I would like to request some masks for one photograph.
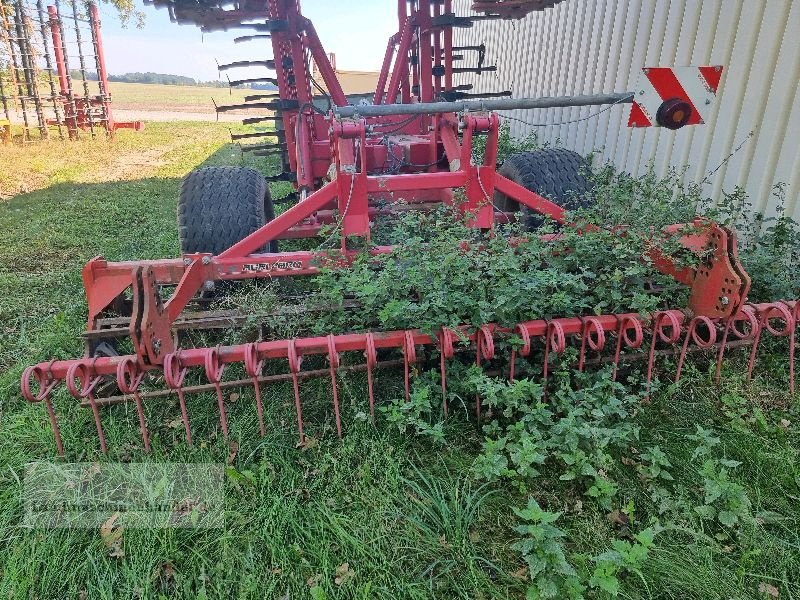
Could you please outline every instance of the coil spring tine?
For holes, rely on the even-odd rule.
[[[440,357],[441,387],[443,399],[443,412],[445,419],[448,417],[448,403],[446,377],[446,361],[450,359],[454,356],[454,333],[449,328],[443,328],[440,335],[440,344],[441,348]]]
[[[56,417],[54,408],[50,396],[52,391],[59,382],[52,377],[51,367],[55,361],[51,360],[44,373],[39,366],[31,366],[25,369],[21,378],[21,391],[26,400],[30,402],[44,401],[53,433],[55,442],[59,456],[64,456],[64,450],[59,428]],[[38,393],[34,394],[30,388],[30,382],[32,376],[36,378],[39,388]]]
[[[656,344],[659,339],[665,343],[674,345],[680,340],[681,332],[680,324],[676,316],[670,312],[660,312],[655,315],[653,323],[651,343],[649,353],[646,380],[646,386],[647,398],[650,399],[652,377],[654,370]],[[668,336],[664,331],[664,320],[669,320],[670,333]]]
[[[476,345],[477,353],[476,364],[480,368],[482,357],[488,361],[494,359],[495,352],[493,336],[491,328],[487,325],[482,325],[476,333]],[[476,417],[479,424],[481,419],[481,408],[480,397],[476,393]]]
[[[218,407],[220,416],[220,422],[225,440],[228,440],[228,426],[226,413],[224,403],[223,393],[220,384],[221,378],[225,368],[225,364],[220,361],[219,354],[219,345],[215,348],[211,348],[207,349],[204,363],[206,375],[210,382],[214,385],[217,396]]]
[[[531,345],[530,335],[526,327],[521,323],[515,327],[515,333],[519,334],[523,341],[523,344],[519,351],[520,357],[526,357],[530,355]],[[515,376],[515,370],[516,356],[517,352],[515,347],[512,347],[511,358],[511,362],[509,376],[509,381],[513,383]]]
[[[543,398],[546,403],[548,395],[547,387],[549,367],[549,358],[551,349],[558,354],[564,353],[566,346],[566,340],[562,325],[558,320],[548,322],[545,334],[544,362],[543,367]]]
[[[174,353],[165,356],[164,363],[164,377],[168,387],[176,390],[178,397],[182,420],[184,424],[187,445],[192,446],[191,430],[189,418],[182,386],[187,372],[186,368],[181,366],[180,361],[180,349]]]
[[[342,436],[342,431],[340,415],[339,402],[336,375],[336,370],[339,366],[339,357],[335,347],[335,340],[333,335],[329,334],[327,338],[328,348],[328,356],[330,367],[330,371],[333,394],[333,401],[337,434],[340,439]]]
[[[364,353],[365,355],[367,367],[367,376],[370,414],[373,427],[375,424],[375,420],[373,380],[373,374],[372,372],[377,363],[377,353],[373,333],[367,332],[365,340],[365,344],[366,348]]]
[[[616,381],[621,350],[623,342],[627,348],[636,349],[640,347],[643,341],[643,329],[640,321],[636,318],[627,316],[617,320],[619,321],[617,329],[617,341],[612,374],[612,381]],[[628,328],[633,328],[635,337],[631,339],[628,333]]]
[[[107,445],[99,413],[98,407],[95,401],[94,390],[100,381],[100,377],[92,377],[93,370],[90,364],[84,361],[79,361],[72,364],[69,368],[66,375],[66,383],[70,392],[76,399],[85,398],[89,401],[92,410],[100,444],[101,450],[103,454],[107,454]],[[80,382],[80,388],[76,387],[75,382],[77,378]]]
[[[116,375],[117,381],[117,385],[122,393],[132,395],[136,405],[141,433],[145,452],[150,454],[150,444],[148,431],[143,407],[140,394],[138,390],[144,376],[144,372],[138,372],[138,365],[135,358],[129,356],[124,358],[118,365]]]
[[[292,378],[298,429],[299,435],[299,445],[303,445],[305,441],[303,426],[302,410],[299,392],[299,383],[297,375],[300,370],[302,359],[296,352],[296,339],[291,339],[287,345],[287,357]]]
[[[252,343],[245,348],[245,369],[252,379],[254,390],[254,395],[259,425],[260,436],[264,438],[265,432],[265,427],[259,377],[263,368],[263,360],[258,360],[257,343]]]
[[[695,345],[700,348],[709,348],[716,343],[717,330],[713,322],[707,316],[697,316],[691,320],[688,328],[679,358],[674,381],[676,384],[679,382],[682,369],[685,359],[690,341],[694,341]],[[697,331],[697,326],[702,323],[707,327],[710,336],[706,339],[701,338]]]
[[[764,329],[776,337],[790,337],[790,375],[793,376],[794,333],[795,325],[795,318],[786,305],[775,303],[765,308],[759,316],[759,325],[752,348],[748,365],[748,383],[752,378],[752,372],[754,367],[757,350],[761,335]],[[785,325],[783,329],[776,329],[769,323],[772,318],[781,319]]]
[[[410,396],[410,369],[409,365],[416,362],[416,353],[415,344],[412,331],[407,329],[404,333],[404,343],[403,347],[404,363],[404,375],[405,397],[406,402],[409,402]]]

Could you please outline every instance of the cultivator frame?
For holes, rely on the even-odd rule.
[[[262,133],[279,139],[275,146],[286,170],[272,179],[294,180],[300,202],[218,255],[195,253],[172,259],[111,263],[97,256],[82,270],[89,311],[87,357],[78,360],[44,362],[27,369],[22,375],[22,393],[30,402],[45,402],[60,454],[63,449],[52,399],[53,388],[63,381],[71,395],[92,410],[102,450],[107,450],[98,407],[133,400],[137,407],[144,447],[151,447],[141,399],[177,393],[188,443],[192,435],[185,397],[186,392],[216,391],[222,434],[229,435],[223,388],[252,385],[260,431],[265,434],[261,386],[285,379],[292,380],[300,444],[305,438],[299,381],[309,376],[330,376],[337,435],[343,434],[336,375],[343,369],[367,371],[370,414],[374,415],[373,369],[383,365],[403,367],[406,397],[418,346],[438,349],[443,391],[446,404],[446,364],[463,344],[473,349],[478,364],[495,359],[495,342],[517,335],[523,344],[511,350],[509,378],[514,379],[517,359],[528,357],[537,344],[543,351],[543,378],[547,380],[549,359],[573,345],[579,348],[579,370],[604,349],[613,347],[614,377],[624,350],[639,350],[650,333],[647,379],[652,379],[656,358],[671,348],[679,357],[676,380],[688,351],[717,349],[718,374],[727,347],[752,343],[751,373],[762,332],[790,338],[790,365],[793,391],[794,332],[800,309],[796,302],[747,305],[750,280],[737,259],[735,233],[707,220],[671,226],[664,232],[703,258],[696,269],[682,267],[654,246],[647,255],[657,269],[691,288],[687,309],[662,311],[649,315],[630,314],[559,318],[522,322],[511,328],[490,324],[468,324],[433,335],[415,330],[342,334],[203,348],[181,348],[177,334],[188,318],[184,311],[202,293],[221,281],[315,275],[325,261],[346,265],[358,255],[353,239],[369,240],[377,216],[410,208],[422,210],[443,203],[458,208],[475,228],[491,233],[496,224],[515,220],[515,214],[498,210],[492,201],[496,192],[567,227],[564,208],[500,174],[496,168],[500,119],[492,110],[632,103],[634,92],[568,98],[452,100],[454,94],[467,92],[454,84],[452,29],[488,16],[458,17],[451,12],[451,0],[398,0],[399,32],[390,39],[372,105],[349,106],[312,23],[300,14],[299,3],[285,0],[246,1],[229,10],[224,4],[155,0],[155,4],[168,4],[174,20],[195,22],[208,31],[249,26],[272,40],[273,59],[221,65],[223,70],[245,66],[275,67],[276,81],[279,98],[265,106],[277,111],[277,130]],[[270,253],[260,252],[273,240],[318,237],[329,224],[341,235],[340,248]],[[111,337],[129,338],[135,351],[127,356],[100,356],[92,342]],[[675,122],[662,123],[660,113],[652,124],[683,126],[692,100],[680,95],[663,100]],[[329,92],[327,111],[314,106],[309,60],[313,58]],[[514,16],[526,5],[533,11],[550,2],[481,2],[500,10],[487,17]],[[328,369],[302,371],[303,357],[317,355],[328,357]],[[143,391],[141,384],[148,375],[163,375],[168,391]],[[476,136],[486,136],[484,162],[473,164],[473,142]],[[242,364],[246,380],[224,380],[226,366]],[[185,375],[194,368],[204,374],[208,383],[188,387]],[[285,360],[286,373],[264,375],[264,365]],[[365,362],[344,367],[340,355],[363,354]],[[106,381],[114,382],[119,393],[98,397]],[[265,108],[263,101],[217,109]],[[391,246],[371,246],[373,256],[392,252]]]

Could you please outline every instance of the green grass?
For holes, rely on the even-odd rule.
[[[152,124],[141,134],[122,132],[117,141],[29,147],[13,155],[15,178],[34,171],[42,176],[35,188],[0,203],[0,479],[0,598],[57,598],[524,598],[527,584],[521,556],[509,547],[517,538],[513,507],[523,507],[531,493],[546,510],[564,512],[558,524],[567,532],[566,553],[579,570],[591,569],[590,558],[609,548],[613,540],[644,527],[657,510],[635,468],[618,458],[609,475],[621,486],[613,508],[633,508],[633,523],[625,528],[610,521],[605,510],[551,472],[529,483],[483,485],[469,473],[482,441],[478,428],[459,411],[446,423],[444,446],[400,432],[379,413],[377,429],[366,420],[366,381],[362,375],[339,375],[345,438],[335,439],[329,380],[300,383],[312,445],[297,450],[291,386],[277,383],[264,390],[268,436],[259,438],[251,390],[227,398],[232,441],[239,443],[236,453],[221,437],[213,394],[189,397],[195,447],[185,445],[175,398],[145,405],[154,451],[148,458],[142,451],[134,411],[127,405],[101,411],[111,453],[101,456],[89,410],[79,409],[62,389],[55,398],[68,460],[231,462],[225,489],[226,527],[222,529],[123,530],[124,557],[111,557],[98,530],[22,528],[20,494],[26,461],[58,460],[43,406],[27,404],[18,393],[21,368],[36,361],[79,356],[86,309],[80,279],[80,266],[98,253],[115,260],[176,256],[175,206],[180,178],[196,165],[236,163],[239,155],[227,143],[227,128],[210,124]],[[800,598],[800,459],[797,409],[786,390],[785,344],[765,349],[753,384],[744,382],[741,355],[726,365],[726,383],[717,390],[702,358],[692,362],[680,387],[666,387],[635,416],[641,431],[637,451],[658,444],[672,462],[676,496],[687,495],[687,508],[667,517],[639,577],[634,573],[622,580],[622,598],[721,599],[763,598],[759,585],[774,585],[782,598]],[[742,462],[732,477],[748,491],[755,518],[734,535],[696,519],[690,504],[702,482],[690,457],[695,446],[685,438],[700,424],[721,437],[720,454]],[[156,158],[136,175],[97,167],[144,153]],[[386,372],[376,381],[380,401],[402,395],[402,374]],[[8,187],[18,181],[4,171]],[[668,375],[675,366],[658,364]]]

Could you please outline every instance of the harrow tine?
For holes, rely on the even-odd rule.
[[[562,325],[558,320],[553,320],[548,322],[545,335],[543,374],[542,387],[543,385],[543,398],[546,403],[547,399],[547,388],[548,374],[550,351],[560,354],[564,352],[566,347],[566,340]]]
[[[406,402],[409,402],[410,396],[409,373],[409,363],[416,363],[416,349],[412,331],[407,329],[404,333],[403,349],[404,361],[404,375],[405,397]]]
[[[219,360],[219,350],[220,346],[213,348],[208,348],[206,352],[204,364],[206,376],[215,387],[220,415],[220,422],[223,432],[224,438],[228,440],[228,428],[227,417],[225,409],[223,395],[220,383],[226,365]]]
[[[581,343],[578,367],[578,372],[583,372],[585,364],[585,356],[587,345],[592,351],[601,352],[605,344],[605,332],[600,322],[595,317],[582,318],[582,325],[580,337]]]
[[[66,385],[72,396],[78,399],[85,398],[89,401],[93,414],[102,452],[107,455],[107,446],[98,408],[95,400],[94,391],[101,380],[101,376],[93,376],[93,364],[96,359],[94,359],[90,362],[84,361],[77,361],[70,366],[66,375]],[[76,378],[80,383],[80,387],[76,386]]]
[[[43,372],[39,366],[31,366],[25,369],[21,378],[21,391],[26,400],[33,402],[44,401],[53,432],[55,442],[59,456],[64,456],[64,450],[59,428],[54,409],[50,396],[53,389],[58,385],[59,380],[53,378],[51,370],[52,364],[56,361],[52,360]],[[31,389],[30,385],[32,376],[40,386],[38,392],[34,394]]]
[[[682,369],[685,359],[690,341],[693,341],[698,348],[711,348],[716,342],[717,330],[713,322],[707,316],[697,316],[690,321],[679,357],[678,363],[674,380],[676,384],[679,382]],[[698,332],[698,325],[704,324],[708,331],[708,338],[704,340]]]
[[[296,346],[296,340],[294,339],[288,341],[287,350],[287,357],[292,378],[295,403],[299,436],[299,445],[304,445],[305,439],[303,429],[302,408],[299,393],[299,387],[298,374],[300,371],[302,360],[302,356],[297,355]]]
[[[145,373],[139,371],[137,362],[135,358],[131,356],[127,356],[118,364],[116,376],[117,384],[122,394],[133,396],[136,405],[145,452],[150,454],[150,444],[147,426],[141,399],[138,389],[144,377]]]
[[[265,427],[259,378],[263,369],[264,359],[259,360],[258,356],[257,343],[252,343],[247,346],[245,350],[245,369],[247,373],[252,379],[258,419],[259,425],[260,436],[264,438],[265,432]]]
[[[328,358],[330,366],[330,372],[333,394],[333,401],[338,438],[342,438],[342,431],[339,406],[339,402],[336,375],[336,371],[339,367],[339,356],[336,351],[334,338],[333,334],[329,334],[327,339],[328,343]]]
[[[518,324],[513,332],[519,334],[523,341],[523,343],[519,351],[519,355],[522,357],[527,357],[530,355],[531,345],[530,335],[527,329],[522,324]],[[509,381],[513,383],[515,376],[515,366],[517,355],[516,347],[512,347],[510,360],[511,364],[510,363]]]
[[[715,377],[715,383],[718,385],[720,381],[722,364],[725,350],[728,344],[728,338],[731,331],[737,339],[741,341],[748,340],[753,340],[759,327],[758,319],[752,307],[744,305],[736,315],[732,315],[727,319],[723,331],[723,335],[717,357],[717,361]],[[740,330],[736,325],[739,320],[747,321],[749,328]]]
[[[790,388],[793,395],[793,381],[794,367],[793,369],[794,347],[795,317],[786,304],[780,303],[773,303],[764,308],[760,313],[759,318],[759,323],[751,351],[748,367],[748,383],[752,378],[752,373],[754,368],[757,350],[763,330],[767,330],[768,332],[776,337],[790,337]],[[772,320],[780,320],[784,325],[782,329],[774,327],[771,323]]]
[[[441,348],[440,357],[441,385],[443,400],[443,414],[446,419],[448,415],[447,387],[446,380],[446,361],[450,359],[454,356],[454,344],[455,334],[450,328],[442,328],[440,336],[440,344]]]
[[[652,327],[652,334],[648,360],[646,379],[646,389],[648,401],[650,397],[652,379],[654,368],[656,344],[659,340],[667,344],[674,345],[680,340],[681,334],[681,322],[673,311],[663,311],[655,314]],[[669,329],[669,334],[665,330],[665,324]]]
[[[626,315],[618,319],[618,325],[616,330],[617,340],[616,348],[613,362],[612,381],[616,381],[620,356],[623,342],[627,348],[634,350],[639,348],[643,341],[643,330],[642,325],[638,318]],[[628,330],[632,328],[634,331],[634,339],[630,338]]]
[[[493,335],[491,327],[487,325],[482,325],[477,331],[475,335],[476,355],[476,365],[480,367],[482,357],[488,361],[495,357],[495,351]],[[476,416],[479,423],[481,419],[481,411],[480,398],[476,394]]]
[[[164,376],[167,386],[171,389],[176,390],[180,407],[182,420],[184,424],[187,443],[190,447],[192,443],[190,424],[183,389],[183,383],[188,369],[180,364],[180,350],[179,350],[164,357]]]
[[[375,425],[375,421],[373,379],[373,369],[377,364],[377,353],[374,340],[374,336],[370,331],[366,335],[365,343],[366,347],[364,353],[366,360],[367,370],[367,377],[369,401],[370,415],[373,426]]]

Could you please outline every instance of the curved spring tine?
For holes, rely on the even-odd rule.
[[[259,425],[260,436],[264,438],[265,432],[265,427],[259,379],[263,368],[264,360],[258,358],[257,343],[252,343],[245,347],[245,369],[247,373],[252,379],[254,390],[254,394]]]
[[[784,303],[791,311],[793,319],[791,331],[789,338],[789,369],[790,391],[791,396],[794,397],[795,393],[795,363],[796,333],[797,323],[800,318],[800,302],[797,302],[792,306],[786,303]]]
[[[335,340],[333,334],[327,335],[328,351],[328,356],[330,367],[330,371],[333,394],[333,402],[335,415],[335,419],[338,437],[342,438],[342,431],[340,415],[339,402],[336,375],[336,369],[338,369],[340,364],[339,357],[335,347]]]
[[[656,344],[658,340],[670,345],[674,345],[680,340],[681,334],[681,327],[678,318],[670,311],[657,312],[653,321],[651,342],[649,353],[646,380],[647,397],[649,400],[651,389],[651,385],[654,368]],[[665,330],[665,324],[670,329],[668,334]]]
[[[562,354],[566,348],[566,341],[564,331],[561,323],[557,320],[548,322],[545,336],[545,340],[543,372],[543,398],[546,403],[548,392],[547,386],[548,382],[549,358],[551,350],[557,354]]]
[[[723,335],[717,355],[717,359],[715,375],[715,384],[719,384],[721,377],[721,369],[728,338],[731,332],[740,340],[754,339],[759,326],[758,319],[752,307],[743,305],[737,315],[732,315],[725,320],[725,325],[723,329]],[[743,330],[739,330],[736,325],[738,320],[746,320],[750,328]]]
[[[617,337],[617,342],[613,364],[612,377],[612,381],[616,381],[620,356],[623,342],[627,348],[636,349],[640,347],[643,341],[643,331],[642,326],[638,319],[631,317],[625,317],[620,320],[616,331]],[[634,338],[630,338],[628,330],[633,327],[634,334]]]
[[[53,378],[50,370],[54,361],[53,359],[48,365],[47,370],[43,371],[39,366],[32,366],[25,369],[21,378],[21,391],[26,400],[30,402],[44,401],[53,432],[55,442],[59,456],[64,456],[64,452],[62,440],[53,405],[50,396],[59,381]],[[30,387],[31,377],[33,376],[39,384],[39,389],[37,393],[33,393]]]
[[[365,339],[365,344],[366,348],[364,354],[366,359],[367,369],[367,375],[369,402],[371,421],[374,427],[375,421],[373,379],[373,369],[377,364],[377,353],[375,345],[374,336],[371,332],[367,332]]]
[[[290,372],[292,376],[293,388],[295,399],[295,404],[299,436],[299,445],[305,444],[305,439],[303,427],[302,408],[299,393],[299,384],[297,375],[300,371],[302,360],[302,356],[297,355],[296,346],[296,339],[291,339],[287,345],[287,358],[289,365]]]
[[[443,328],[440,335],[440,360],[441,382],[441,387],[443,399],[443,409],[444,417],[447,418],[448,414],[447,385],[446,384],[446,360],[451,359],[454,355],[454,347],[455,335],[451,329]]]
[[[685,360],[690,340],[693,341],[698,348],[711,348],[716,342],[717,330],[713,321],[709,318],[705,316],[697,316],[692,319],[689,324],[679,358],[674,381],[676,384],[679,382],[683,364]],[[708,338],[702,338],[698,332],[698,325],[704,324],[708,331]]]
[[[227,441],[228,437],[228,426],[223,395],[220,383],[225,368],[225,364],[221,362],[219,355],[219,346],[215,348],[209,348],[206,350],[204,363],[205,371],[207,378],[215,386],[220,417],[220,422],[224,437]]]
[[[78,361],[72,364],[69,368],[66,375],[66,384],[72,396],[77,399],[84,398],[88,399],[92,410],[102,453],[107,454],[107,447],[98,408],[94,396],[94,390],[100,382],[101,377],[94,376],[92,364],[94,360],[90,361]],[[80,381],[80,388],[75,385],[76,379]]]
[[[580,355],[579,358],[578,371],[583,372],[585,361],[585,354],[587,345],[592,350],[598,352],[602,350],[605,344],[605,332],[599,320],[593,317],[582,317],[581,343]],[[594,337],[591,336],[594,332]]]
[[[523,341],[523,344],[519,351],[519,355],[523,357],[529,356],[531,348],[531,344],[530,335],[527,330],[522,324],[518,324],[515,329],[515,333],[519,334]],[[516,348],[512,346],[510,361],[509,381],[513,382],[515,378],[515,365],[517,356],[517,352]]]
[[[762,332],[766,329],[768,332],[777,337],[785,337],[790,336],[790,348],[791,358],[793,358],[795,320],[793,314],[785,304],[781,303],[774,303],[763,310],[759,316],[759,326],[753,344],[748,365],[748,374],[747,381],[751,381],[758,346]],[[777,319],[784,323],[783,329],[777,329],[770,324],[773,319]],[[793,364],[790,372],[793,376]]]
[[[406,330],[404,334],[403,352],[404,358],[404,375],[405,397],[406,402],[408,402],[410,398],[410,380],[409,382],[410,370],[409,365],[416,362],[416,351],[412,330]]]
[[[495,355],[494,342],[491,328],[486,325],[479,327],[476,333],[476,365],[480,367],[482,358],[487,360],[492,360]],[[481,404],[479,395],[476,393],[476,416],[479,423],[481,419]]]
[[[135,358],[131,356],[127,356],[118,363],[116,373],[117,385],[122,393],[128,395],[132,395],[136,405],[141,433],[145,452],[150,454],[150,444],[147,426],[142,403],[141,397],[138,390],[144,376],[144,372],[139,370],[138,364]]]
[[[180,349],[174,353],[169,354],[165,356],[163,365],[165,382],[170,389],[176,390],[178,397],[182,420],[184,424],[187,445],[191,446],[192,442],[190,424],[183,389],[183,383],[187,372],[187,368],[181,365],[180,356]]]

